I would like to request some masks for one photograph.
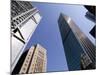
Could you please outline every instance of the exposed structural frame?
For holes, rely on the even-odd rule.
[[[11,17],[11,46],[12,44],[11,51],[11,58],[12,56],[11,61],[11,72],[12,72],[18,61],[24,50],[27,45],[27,44],[29,41],[34,32],[42,17],[39,15],[39,10],[36,9],[38,8],[33,7],[33,8],[27,10],[27,11],[21,13],[21,14],[14,16],[16,17]],[[33,25],[32,23],[33,27],[33,30],[32,28],[30,32],[26,31],[28,30],[27,27],[27,25],[25,28],[25,24],[26,26],[27,24],[30,20],[30,19],[33,20]],[[17,50],[18,49],[14,50],[17,45],[16,44],[20,42],[22,44],[24,44]],[[15,50],[15,55],[13,56],[14,53],[13,53]],[[13,47],[13,42],[15,44]],[[16,40],[19,42],[14,41]],[[28,27],[30,26],[29,24]],[[19,0],[18,2],[20,2]]]

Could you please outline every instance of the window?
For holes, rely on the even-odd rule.
[[[23,70],[24,71],[27,69],[24,67]]]
[[[25,66],[27,66],[27,64],[25,62]]]
[[[29,60],[30,57],[28,55],[27,59]]]
[[[26,60],[26,63],[28,63],[28,60]]]

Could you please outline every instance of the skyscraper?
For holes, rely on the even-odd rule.
[[[88,10],[86,13],[85,17],[89,20],[95,23],[96,23],[96,6],[89,6],[85,5],[84,7]],[[95,38],[96,38],[96,25],[94,25],[94,26],[89,33]]]
[[[89,33],[95,38],[96,38],[96,24],[91,30]]]
[[[29,2],[25,1],[18,1],[12,0],[11,3],[11,71],[13,70],[17,63],[27,44],[34,32],[41,19],[41,17],[39,13],[39,11],[36,7],[32,6],[33,5]]]
[[[41,46],[42,45],[36,44],[38,45],[33,46],[29,49],[24,52],[18,62],[13,72],[13,74],[30,74],[40,72],[46,72],[47,64],[47,58],[46,49]]]
[[[61,35],[62,41],[64,48],[66,59],[66,60],[68,64],[68,68],[70,71],[73,70],[90,69],[94,69],[96,65],[96,58],[95,60],[96,56],[95,54],[96,49],[92,42],[88,39],[86,35],[81,31],[71,18],[63,14],[60,14],[60,16],[58,20],[59,27]]]

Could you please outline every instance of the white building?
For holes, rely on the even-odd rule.
[[[31,3],[30,2],[20,1],[11,1],[11,71],[13,70],[19,59],[24,50],[24,49],[29,41],[35,30],[41,19],[41,17],[39,13],[39,9],[38,11],[37,8],[33,7]]]

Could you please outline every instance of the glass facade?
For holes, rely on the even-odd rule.
[[[58,21],[60,31],[61,35],[62,41],[64,48],[65,53],[67,62],[68,64],[68,68],[70,71],[73,70],[90,69],[94,69],[95,67],[95,57],[96,59],[95,52],[95,47],[92,43],[86,36],[77,26],[72,20],[71,18],[63,14],[61,14]],[[88,60],[87,63],[88,61],[88,66],[87,64],[82,64],[86,62],[84,61],[86,60]],[[84,60],[83,61],[84,56],[87,58]],[[83,52],[85,55],[83,56],[82,57]],[[85,68],[81,67],[84,66],[85,66]],[[89,66],[91,64],[93,65]],[[82,61],[84,62],[81,62]]]

